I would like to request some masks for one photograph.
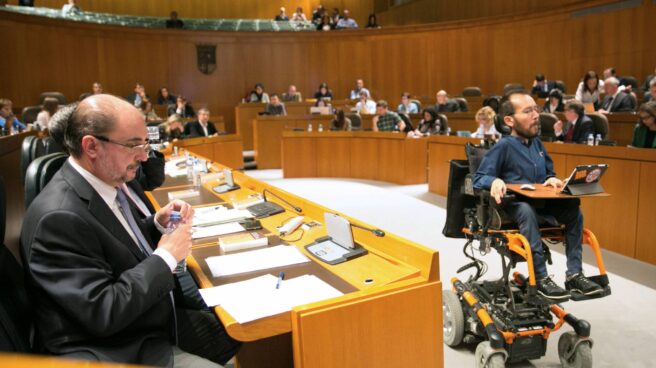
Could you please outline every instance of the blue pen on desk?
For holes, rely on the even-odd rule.
[[[278,278],[276,286],[276,289],[279,289],[282,281],[284,278],[284,272],[280,271],[282,272],[279,272]]]

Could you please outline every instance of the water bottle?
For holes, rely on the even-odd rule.
[[[167,227],[168,233],[173,232],[178,226],[181,220],[181,216],[179,212],[175,211],[172,211],[170,216],[169,223]],[[180,261],[173,271],[173,273],[179,273],[186,272],[186,260],[184,259]]]
[[[594,136],[593,134],[589,134],[587,138],[587,145],[592,146],[594,145]]]
[[[202,170],[200,161],[196,158],[194,158],[193,163],[193,178],[192,182],[193,182],[194,189],[199,190],[201,185],[201,176]]]
[[[595,140],[595,145],[599,145],[600,141],[601,143],[602,138],[601,134],[597,134]]]
[[[318,126],[318,132],[323,132],[323,126],[324,125],[320,124]]]
[[[307,133],[308,132],[312,132],[313,129],[312,124],[312,123],[308,123]]]
[[[178,146],[174,146],[173,149],[173,157],[177,157],[178,155]]]
[[[449,127],[448,126],[446,135],[449,136],[451,135],[451,127]]]
[[[185,152],[186,160],[186,164],[187,178],[188,182],[193,182],[193,160],[191,156],[190,156],[188,152]]]

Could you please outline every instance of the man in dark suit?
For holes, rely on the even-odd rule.
[[[184,132],[185,137],[189,138],[196,137],[210,136],[218,134],[218,132],[213,123],[209,121],[210,115],[208,108],[201,108],[198,112],[198,121],[190,122],[185,125]]]
[[[173,269],[191,250],[191,218],[194,210],[183,201],[173,201],[142,221],[119,188],[124,183],[134,179],[140,161],[146,160],[148,150],[146,130],[142,114],[126,102],[110,95],[96,95],[87,98],[73,111],[64,134],[64,141],[71,157],[29,208],[24,220],[21,236],[21,254],[26,271],[28,287],[34,307],[38,338],[47,352],[72,358],[162,366],[187,366],[195,364],[214,368],[219,365],[184,351],[175,343],[186,338],[180,331],[186,328],[176,318],[176,311],[171,292],[174,287]],[[176,230],[169,233],[166,229],[172,211],[180,212],[183,220]],[[162,236],[156,246],[151,239]]]
[[[448,95],[446,91],[440,90],[436,95],[436,100],[435,111],[439,113],[446,112],[456,112],[460,111],[460,107],[458,103],[454,100],[448,99]]]
[[[145,88],[143,84],[139,83],[138,82],[135,86],[134,92],[130,93],[127,97],[127,101],[131,103],[132,105],[136,107],[140,107],[142,102],[149,99],[148,95],[145,92]]]
[[[535,78],[531,92],[532,95],[536,95],[542,98],[547,97],[551,91],[555,88],[555,82],[546,80],[545,76],[542,74],[537,74]]]
[[[183,118],[190,118],[196,116],[193,107],[188,102],[185,97],[180,95],[176,99],[176,104],[170,104],[167,110],[167,116],[171,116],[175,114]]]
[[[620,83],[618,79],[614,77],[609,77],[604,82],[605,96],[601,104],[602,108],[598,111],[602,113],[627,112],[631,112],[635,111],[635,102],[632,96],[626,92],[619,89]]]
[[[567,120],[565,127],[562,121],[557,121],[553,126],[556,140],[571,143],[583,143],[587,142],[587,138],[590,134],[594,134],[594,126],[593,122],[589,117],[585,115],[585,107],[579,100],[570,100],[565,105],[564,110],[564,114]]]

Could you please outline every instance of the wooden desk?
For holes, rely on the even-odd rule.
[[[65,359],[53,356],[11,353],[3,352],[0,355],[0,366],[14,368],[32,368],[36,367],[59,368],[129,368],[146,367],[141,365],[121,364],[117,363],[86,361],[81,360]]]
[[[656,213],[651,206],[656,202],[656,193],[653,189],[656,178],[656,150],[624,147],[591,146],[571,144],[545,143],[545,147],[554,162],[554,171],[562,178],[568,175],[576,165],[603,163],[609,164],[609,169],[601,180],[601,184],[607,193],[611,194],[611,198],[592,198],[582,202],[581,207],[585,217],[585,225],[595,233],[602,247],[640,260],[656,264],[656,249],[653,245],[656,234]],[[443,196],[447,196],[449,169],[449,161],[453,159],[465,159],[464,144],[468,142],[477,143],[479,140],[449,136],[431,136],[428,140],[429,191]]]
[[[282,132],[282,167],[285,178],[302,177],[338,177],[377,180],[406,185],[427,183],[427,139],[407,139],[403,133],[371,132]]]
[[[366,255],[335,266],[313,261],[309,271],[347,293],[340,297],[295,307],[290,311],[244,324],[239,324],[219,306],[214,309],[232,337],[245,342],[237,357],[241,368],[258,367],[387,367],[392,366],[443,367],[443,351],[441,325],[441,284],[439,277],[437,252],[389,233],[380,239],[369,232],[354,229],[354,239],[370,252]],[[235,182],[241,186],[240,190],[218,195],[210,192],[220,202],[230,203],[267,189],[302,208],[306,220],[323,221],[323,215],[328,209],[254,179],[240,172],[234,172]],[[219,255],[215,238],[203,242],[195,242],[187,265],[203,288],[227,282],[227,280],[212,277],[204,260],[208,255]],[[167,190],[179,190],[185,187],[180,180],[168,177],[163,187],[147,194],[156,206],[164,204]],[[293,245],[311,258],[303,246],[326,234],[325,227],[319,226],[307,231]],[[276,233],[275,226],[296,213],[287,212],[261,220],[266,232]],[[362,222],[347,217],[351,222],[366,226]],[[205,183],[206,191],[217,183]],[[222,166],[215,164],[211,170],[220,170]],[[278,270],[266,270],[262,272],[276,274]],[[365,283],[366,279],[373,279],[374,283]]]
[[[243,149],[240,135],[218,135],[220,136],[191,138],[179,140],[172,143],[172,147],[175,146],[187,149],[195,154],[203,156],[213,162],[220,161],[230,168],[239,169],[243,167]]]

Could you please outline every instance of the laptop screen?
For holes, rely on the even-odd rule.
[[[566,180],[566,186],[570,185],[583,184],[590,184],[597,183],[608,168],[608,164],[598,164],[594,165],[579,165],[575,168],[570,176]]]

